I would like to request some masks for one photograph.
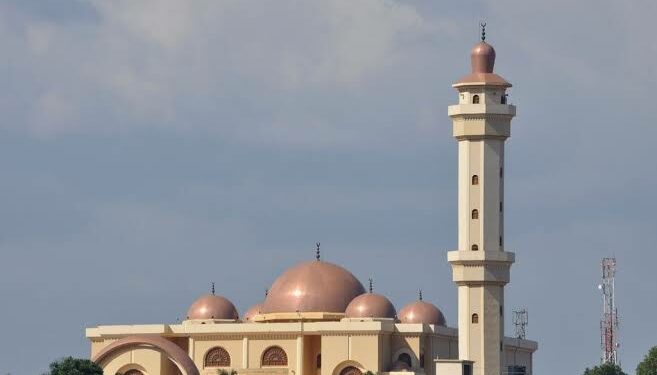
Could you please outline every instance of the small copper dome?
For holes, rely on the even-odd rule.
[[[238,320],[238,314],[236,309],[232,302],[221,296],[210,294],[209,295],[205,295],[197,299],[190,307],[187,313],[187,319],[207,319],[230,320]]]
[[[347,306],[355,297],[365,292],[362,284],[347,270],[337,265],[319,260],[301,263],[289,269],[276,279],[271,287],[263,305],[263,313],[319,312],[344,313]]]
[[[248,322],[252,322],[253,317],[262,313],[262,303],[259,303],[249,308],[243,315],[243,321]]]
[[[346,308],[346,317],[349,318],[396,318],[396,311],[392,303],[384,296],[372,293],[366,293],[368,294],[363,294],[353,299]]]
[[[471,61],[472,73],[492,73],[493,71],[496,56],[494,48],[486,42],[482,41],[474,46],[471,52]]]
[[[422,323],[438,325],[445,325],[445,319],[442,313],[435,305],[421,300],[412,302],[403,307],[399,313],[399,318],[402,323]]]

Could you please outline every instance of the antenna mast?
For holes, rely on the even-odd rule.
[[[619,346],[618,337],[619,321],[615,301],[615,284],[616,262],[615,257],[602,259],[602,283],[597,287],[602,291],[603,301],[603,315],[600,323],[601,337],[602,358],[601,359],[602,363],[609,363],[619,365],[618,350]]]
[[[515,337],[519,339],[526,339],[526,328],[528,324],[528,310],[524,308],[520,310],[513,310],[513,323],[515,327]]]

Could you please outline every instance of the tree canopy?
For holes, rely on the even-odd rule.
[[[51,363],[49,367],[49,372],[43,375],[103,375],[103,370],[98,365],[91,361],[86,359],[79,359],[71,357],[67,357]]]
[[[649,350],[648,354],[644,358],[644,360],[638,364],[636,371],[636,375],[657,375],[657,345]]]
[[[604,364],[591,368],[587,368],[584,373],[584,375],[628,375],[623,372],[621,368],[617,365],[609,363],[604,363]]]

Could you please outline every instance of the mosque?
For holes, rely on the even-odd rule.
[[[185,320],[178,324],[119,325],[102,325],[85,330],[91,344],[91,358],[109,375],[187,375],[214,374],[263,375],[361,375],[365,374],[398,375],[474,375],[533,374],[532,357],[538,346],[534,341],[504,336],[504,287],[510,280],[510,268],[515,259],[514,253],[505,250],[503,237],[504,147],[517,108],[507,102],[506,90],[512,85],[494,72],[495,50],[487,43],[483,31],[481,40],[471,51],[472,72],[453,84],[458,93],[458,104],[449,106],[448,113],[453,122],[453,135],[458,143],[458,248],[446,254],[458,289],[458,329],[446,326],[445,319],[439,308],[421,297],[398,310],[385,296],[368,291],[354,275],[341,266],[317,259],[292,266],[275,280],[264,300],[240,315],[231,301],[213,292],[200,297],[188,308]]]

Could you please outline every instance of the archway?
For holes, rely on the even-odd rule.
[[[142,335],[124,337],[109,345],[101,350],[92,360],[102,367],[103,362],[114,355],[127,350],[135,348],[147,348],[158,351],[166,356],[172,362],[176,365],[183,375],[199,375],[199,371],[191,359],[186,352],[172,342],[160,336]]]
[[[355,361],[351,360],[346,361],[342,362],[335,367],[332,372],[332,375],[362,375],[364,370],[363,371],[363,366],[359,363]]]
[[[358,368],[354,366],[347,366],[340,371],[339,375],[362,375],[362,371]]]

